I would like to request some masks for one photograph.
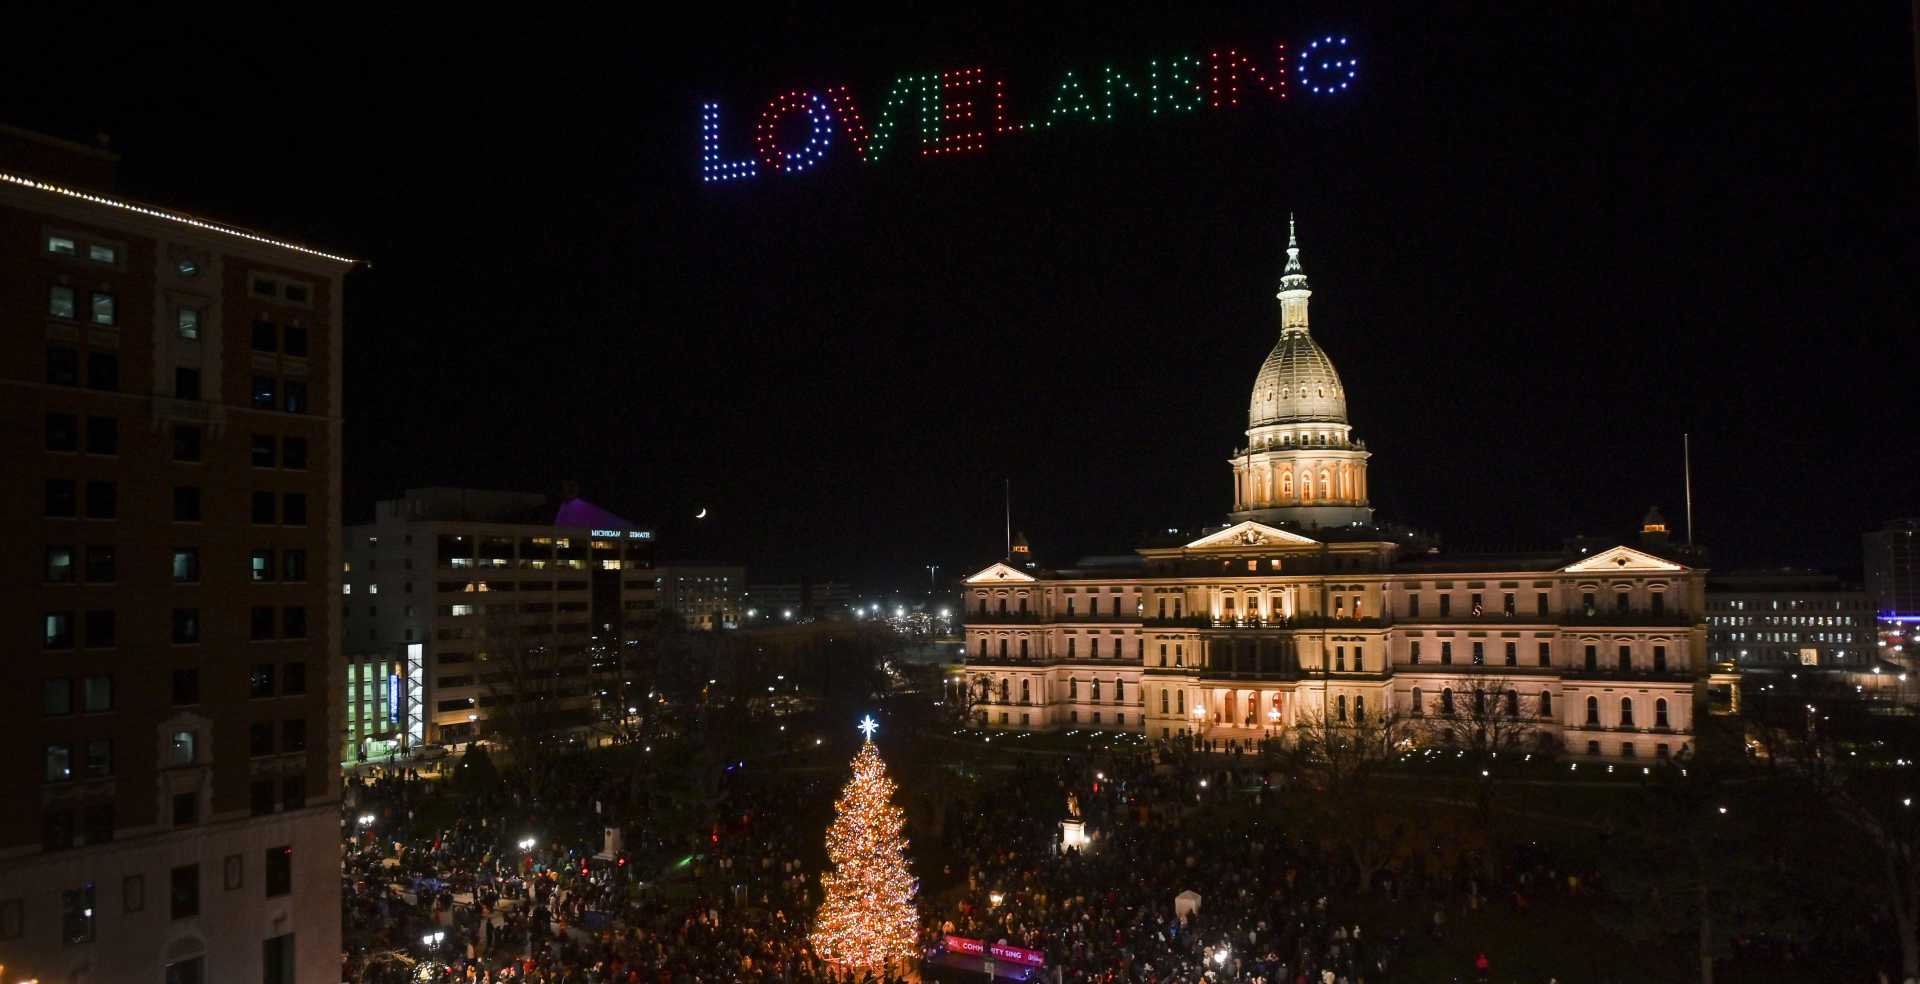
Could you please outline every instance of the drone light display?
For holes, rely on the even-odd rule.
[[[1307,99],[1333,98],[1350,91],[1361,76],[1357,46],[1347,35],[1329,34],[1294,44],[1279,41],[1270,49],[1218,47],[1202,56],[1186,52],[1125,67],[1110,63],[1094,71],[1066,69],[1046,96],[1041,111],[1018,119],[1010,110],[1007,81],[978,66],[897,76],[879,98],[860,102],[845,84],[785,90],[769,99],[761,109],[750,138],[726,129],[729,116],[716,101],[700,106],[700,175],[703,182],[727,182],[808,172],[837,155],[871,165],[902,156],[923,157],[983,153],[998,142],[1074,123],[1105,124],[1121,120],[1150,121],[1201,112],[1226,112],[1257,99],[1284,106],[1295,94]]]

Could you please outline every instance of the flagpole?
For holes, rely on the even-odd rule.
[[[1683,433],[1683,467],[1685,494],[1685,507],[1687,530],[1687,544],[1690,549],[1694,546],[1693,511],[1691,485],[1690,446],[1690,433]]]

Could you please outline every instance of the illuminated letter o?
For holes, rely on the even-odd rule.
[[[820,161],[829,145],[833,130],[833,117],[827,103],[818,95],[808,91],[796,90],[776,97],[764,109],[756,129],[756,148],[760,161],[777,172],[794,173],[808,169]],[[794,112],[806,113],[811,128],[806,142],[796,149],[783,149],[779,142],[778,126],[783,118]]]

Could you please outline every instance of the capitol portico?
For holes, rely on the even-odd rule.
[[[1453,556],[1410,549],[1407,533],[1376,527],[1368,499],[1366,446],[1352,438],[1344,388],[1331,360],[1309,332],[1307,279],[1291,229],[1280,291],[1280,337],[1258,372],[1250,401],[1246,446],[1232,458],[1233,506],[1227,525],[1142,545],[1131,555],[1053,569],[1037,562],[1025,544],[964,581],[967,658],[953,684],[977,726],[1011,730],[1112,729],[1163,739],[1198,737],[1220,744],[1251,743],[1312,721],[1336,725],[1393,718],[1438,739],[1460,718],[1500,718],[1530,744],[1614,760],[1679,756],[1691,742],[1696,686],[1704,671],[1704,572],[1666,542],[1664,526],[1650,522],[1636,545],[1583,543],[1532,554]]]

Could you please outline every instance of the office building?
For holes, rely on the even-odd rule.
[[[753,623],[849,616],[854,597],[852,587],[845,582],[824,578],[803,578],[795,581],[754,583],[748,586],[744,599],[748,619]]]
[[[1842,582],[1838,577],[1806,571],[1782,570],[1717,574],[1707,578],[1707,638],[1709,662],[1734,664],[1742,669],[1809,667],[1864,670],[1873,666],[1875,615],[1872,600],[1860,585]]]
[[[712,630],[738,627],[745,612],[745,568],[741,566],[676,563],[659,567],[656,572],[659,610],[676,613],[690,630]]]
[[[509,726],[547,732],[579,730],[592,723],[594,647],[613,644],[649,627],[656,616],[652,532],[574,496],[555,506],[544,494],[426,487],[377,504],[374,521],[347,527],[342,593],[350,696],[341,756],[352,762],[428,742],[459,743]]]
[[[1,673],[12,700],[0,726],[10,761],[0,780],[0,956],[10,981],[333,983],[340,973],[339,772],[333,745],[337,690],[342,303],[350,259],[113,193],[110,155],[17,131],[0,129],[0,304],[11,326],[0,347],[0,447],[16,477],[0,485],[0,537],[14,561],[0,567],[0,617],[14,640]]]
[[[1920,519],[1907,518],[1888,521],[1882,529],[1863,535],[1863,552],[1866,587],[1880,615],[1920,622]]]

